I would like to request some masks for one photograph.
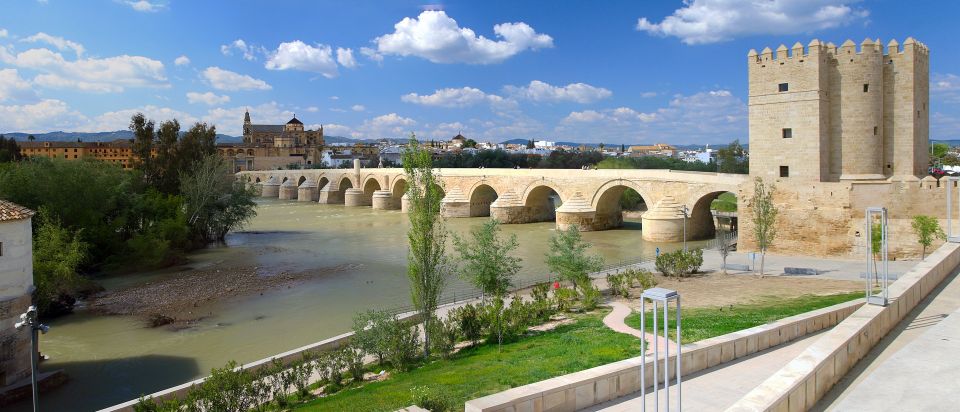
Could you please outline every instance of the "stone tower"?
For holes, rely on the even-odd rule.
[[[927,172],[929,144],[929,51],[924,45],[908,37],[901,50],[896,40],[889,42],[886,55],[879,40],[865,39],[859,47],[849,39],[838,48],[831,43],[823,44],[816,40],[810,41],[805,54],[803,45],[797,42],[791,49],[781,44],[775,52],[766,47],[759,54],[751,49],[748,55],[749,89],[749,141],[751,174],[772,180],[777,178],[818,182],[864,180],[916,181]]]

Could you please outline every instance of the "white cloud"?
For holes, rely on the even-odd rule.
[[[311,106],[304,109],[308,112],[318,112],[319,110],[319,108],[315,106]]]
[[[265,55],[269,53],[267,51],[263,46],[249,45],[242,39],[238,39],[226,45],[221,45],[220,49],[222,54],[226,56],[232,55],[235,51],[240,53],[245,60],[251,61],[255,61],[260,54]]]
[[[468,87],[460,88],[446,88],[436,90],[433,94],[427,95],[420,95],[415,93],[411,93],[401,96],[401,100],[405,102],[429,106],[447,107],[451,108],[456,107],[465,107],[487,102],[497,102],[503,99],[499,96],[488,94],[476,88]]]
[[[123,109],[114,111],[106,112],[93,118],[86,124],[77,128],[77,131],[91,132],[104,131],[126,130],[129,125],[131,117],[137,113],[142,113],[146,118],[154,120],[158,122],[175,119],[179,121],[182,129],[187,128],[194,123],[201,120],[189,113],[167,107],[161,107],[150,105],[137,108]]]
[[[73,50],[77,57],[82,57],[86,49],[79,43],[64,39],[65,38],[50,35],[42,32],[38,33],[23,39],[20,41],[33,43],[40,42],[46,43],[54,46],[60,51],[68,50]]]
[[[183,55],[181,55],[174,60],[174,64],[177,66],[185,66],[190,64],[190,60],[187,56]]]
[[[348,126],[337,124],[326,124],[323,126],[325,135],[328,136],[361,137],[361,135]]]
[[[382,63],[384,56],[376,51],[375,49],[367,47],[360,47],[360,53],[372,61],[376,62],[380,65]]]
[[[649,98],[656,97],[658,94],[655,92],[642,92],[640,96],[644,98]]]
[[[509,86],[505,87],[506,92],[517,99],[525,99],[538,102],[560,102],[567,101],[581,103],[591,103],[611,96],[612,92],[607,89],[593,86],[583,83],[572,83],[565,86],[554,86],[538,80],[533,80],[526,86]]]
[[[5,29],[0,28],[0,38],[4,38],[8,37],[8,31]]]
[[[211,92],[202,93],[196,92],[189,92],[185,94],[189,103],[193,104],[200,103],[208,105],[215,105],[228,103],[230,101],[230,97],[226,95],[217,95]]]
[[[0,102],[25,100],[34,97],[34,93],[28,81],[21,78],[16,69],[0,69]]]
[[[139,0],[135,1],[131,0],[125,0],[121,2],[131,7],[134,10],[140,12],[157,12],[163,10],[168,6],[166,4],[158,2],[152,2],[145,0]]]
[[[808,33],[812,31],[836,27],[858,20],[865,19],[868,15],[867,10],[850,7],[859,0],[787,0],[767,1],[745,0],[687,0],[682,7],[659,23],[653,23],[645,17],[639,18],[636,29],[660,36],[673,36],[679,38],[684,44],[703,44],[727,41],[739,37],[753,35],[781,35],[799,33]]]
[[[589,110],[569,113],[553,131],[558,137],[575,141],[584,140],[579,136],[590,135],[601,135],[613,142],[634,143],[670,142],[683,144],[696,143],[724,143],[738,138],[744,141],[747,136],[747,109],[746,104],[727,90],[716,90],[687,95],[676,95],[666,107],[644,112],[626,107],[602,110]]]
[[[124,55],[105,58],[86,58],[69,61],[60,54],[44,48],[26,50],[14,56],[0,46],[0,61],[15,66],[44,72],[33,79],[35,84],[48,88],[69,89],[101,93],[110,92],[120,92],[129,87],[169,87],[164,72],[164,66],[162,62],[145,57]]]
[[[351,107],[352,110],[356,112],[362,112],[366,110],[365,106],[357,104]]]
[[[930,92],[934,99],[940,100],[948,103],[955,104],[960,103],[960,76],[953,74],[949,74],[934,73],[931,77]]]
[[[256,124],[284,124],[294,116],[294,112],[283,107],[277,103],[272,101],[270,102],[251,107],[245,106],[240,106],[228,108],[214,108],[209,110],[202,118],[203,121],[216,126],[219,133],[237,136],[242,134],[242,129],[244,114],[248,107],[251,116],[252,122]],[[302,118],[300,119],[307,122],[308,119]]]
[[[291,42],[285,42],[280,44],[277,49],[266,62],[265,67],[271,70],[286,70],[291,69],[318,73],[327,78],[332,78],[338,75],[337,64],[333,57],[333,52],[331,46],[320,44],[314,47],[299,40]]]
[[[334,101],[339,100],[339,96],[330,96],[329,98]]]
[[[250,76],[237,73],[214,66],[215,67],[209,67],[203,71],[202,76],[212,87],[218,90],[236,91],[239,90],[270,90],[273,88],[264,81]]]
[[[47,99],[33,104],[19,105],[0,105],[0,132],[17,132],[36,133],[57,130],[71,130],[88,120],[81,114],[69,108],[65,102],[53,99]]]
[[[348,68],[353,68],[357,66],[356,60],[353,55],[353,50],[349,48],[343,48],[337,47],[336,52],[337,62],[342,66]]]
[[[354,137],[377,138],[400,138],[407,137],[410,132],[416,132],[413,129],[417,122],[413,119],[401,116],[396,113],[389,113],[365,121],[355,132]]]
[[[522,22],[496,24],[493,29],[498,40],[493,40],[478,34],[468,28],[462,28],[442,10],[425,10],[416,18],[405,18],[394,25],[395,31],[374,39],[377,48],[368,52],[361,48],[361,52],[379,62],[377,55],[415,56],[423,58],[435,63],[493,64],[501,62],[525,50],[534,50],[553,47],[553,40],[549,35],[536,33],[532,27]]]

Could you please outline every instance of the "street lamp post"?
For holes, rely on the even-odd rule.
[[[683,249],[686,254],[687,250],[687,225],[688,209],[685,203],[682,207],[683,215]]]
[[[32,384],[33,406],[34,412],[39,412],[38,395],[38,386],[37,382],[39,373],[38,368],[39,359],[38,336],[38,332],[47,333],[49,329],[48,326],[40,323],[37,316],[37,310],[35,306],[31,305],[26,312],[20,315],[20,321],[15,324],[15,327],[18,331],[28,327],[30,328],[31,338],[31,376]]]

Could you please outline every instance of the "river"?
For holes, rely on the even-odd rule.
[[[410,304],[405,270],[407,218],[398,211],[263,199],[258,201],[258,214],[243,231],[229,234],[224,245],[190,254],[189,268],[247,265],[256,266],[265,274],[331,268],[339,269],[292,287],[235,299],[197,308],[211,314],[192,328],[176,331],[163,328],[147,329],[142,321],[134,317],[94,315],[83,310],[49,322],[50,332],[41,337],[41,352],[51,358],[42,364],[42,370],[64,369],[71,380],[61,387],[41,394],[42,410],[92,410],[119,403],[203,376],[231,360],[249,362],[349,331],[353,314],[368,308],[391,308]],[[653,254],[656,247],[669,251],[681,245],[643,242],[638,221],[627,221],[622,229],[582,234],[608,263]],[[543,262],[554,222],[502,226],[504,234],[516,234],[520,246],[517,254],[523,258],[519,280],[547,278],[547,270]],[[101,284],[108,290],[138,285],[176,272],[172,269],[100,279]],[[488,218],[448,219],[447,228],[462,235]],[[463,291],[464,283],[453,278],[448,289]],[[29,402],[20,402],[9,409],[18,411],[29,411]]]

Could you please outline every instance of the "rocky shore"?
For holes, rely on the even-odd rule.
[[[168,326],[175,329],[185,328],[211,314],[208,305],[229,299],[263,293],[269,290],[291,287],[315,277],[352,269],[349,264],[335,267],[299,272],[284,271],[267,274],[255,267],[224,267],[185,271],[132,287],[102,292],[91,297],[87,304],[88,309],[98,314],[136,316],[142,318],[148,327]]]

